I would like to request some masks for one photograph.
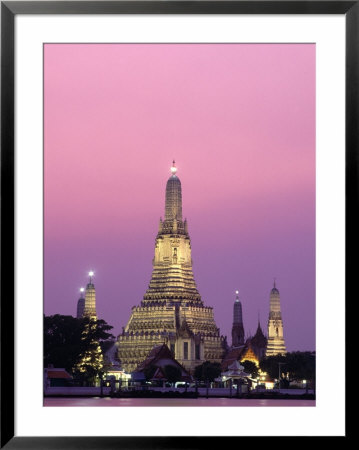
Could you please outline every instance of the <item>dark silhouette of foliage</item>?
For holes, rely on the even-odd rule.
[[[254,362],[247,360],[244,361],[240,363],[244,368],[244,372],[251,374],[252,379],[253,378],[257,378],[258,374],[258,368]]]
[[[163,370],[168,382],[173,383],[177,381],[180,381],[182,377],[181,372],[181,371],[178,367],[171,365],[166,365]]]
[[[87,318],[79,319],[82,323],[83,333],[82,338],[86,349],[96,349],[98,345],[102,346],[110,346],[113,342],[115,336],[107,332],[113,328],[113,327],[109,325],[103,320],[95,320]]]
[[[113,340],[115,336],[108,332],[114,327],[109,325],[103,320],[91,320],[88,318],[78,319],[71,316],[58,315],[44,316],[44,366],[47,367],[50,363],[55,367],[59,367],[64,368],[71,373],[83,354],[90,354],[98,349],[98,346],[104,345]],[[86,366],[86,372],[80,377],[85,379],[94,377],[100,373],[93,369],[91,357]]]
[[[207,380],[211,382],[216,378],[220,376],[221,372],[221,365],[218,363],[212,363],[208,361],[207,361],[200,365],[195,368],[194,376],[197,380],[202,381],[207,381]]]
[[[57,315],[44,317],[44,366],[47,367],[50,363],[55,367],[65,368],[67,371],[71,372],[78,359],[79,356],[84,349],[84,343],[82,340],[83,325],[81,321],[71,316],[66,316],[57,314]]]
[[[153,365],[148,365],[143,371],[144,375],[146,379],[146,381],[150,381],[154,375],[157,369],[157,367]]]
[[[278,379],[279,373],[279,362],[284,364],[280,366],[281,378],[281,386],[285,387],[292,381],[307,379],[305,380],[315,380],[315,352],[306,352],[290,352],[285,355],[278,355],[266,357],[260,362],[260,366],[261,370],[267,372],[272,379]]]

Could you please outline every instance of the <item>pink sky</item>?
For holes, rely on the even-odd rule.
[[[204,303],[213,307],[217,324],[230,343],[234,290],[239,289],[243,310],[245,333],[255,332],[259,310],[262,326],[266,332],[270,290],[275,276],[280,294],[287,350],[315,350],[315,44],[45,44],[45,69],[45,314],[75,314],[79,288],[86,285],[88,270],[94,269],[98,315],[114,327],[114,334],[118,334],[129,319],[131,307],[140,303],[150,280],[155,239],[160,216],[164,216],[165,187],[172,159],[176,159],[183,197],[183,216],[187,217],[192,246],[195,278]]]

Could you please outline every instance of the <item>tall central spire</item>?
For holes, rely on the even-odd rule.
[[[165,221],[171,221],[175,220],[182,221],[182,198],[181,183],[179,179],[176,174],[177,173],[177,169],[175,165],[174,159],[171,169],[171,177],[168,179],[166,187],[165,215]]]
[[[170,177],[167,181],[165,199],[165,220],[160,219],[158,231],[155,240],[154,256],[152,262],[153,268],[150,283],[139,306],[134,306],[129,320],[118,340],[119,346],[118,356],[124,369],[130,372],[140,365],[154,347],[166,343],[177,360],[187,369],[193,371],[195,367],[207,361],[220,363],[226,346],[224,337],[220,335],[220,331],[217,327],[214,318],[213,308],[205,306],[197,289],[192,268],[191,243],[188,231],[187,221],[182,219],[182,200],[181,183],[177,175],[177,169],[173,160]]]
[[[172,174],[168,180],[166,186],[165,211],[165,221],[160,220],[159,229],[156,239],[155,249],[155,253],[153,261],[153,270],[149,287],[144,297],[144,302],[158,301],[165,302],[177,302],[188,301],[202,304],[200,295],[197,289],[192,270],[191,245],[188,232],[187,221],[182,221],[182,200],[181,183],[176,174],[177,170],[174,160],[171,169]]]

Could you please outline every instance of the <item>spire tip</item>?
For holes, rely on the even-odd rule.
[[[177,169],[175,165],[175,161],[173,158],[172,168],[171,166],[171,171],[172,175],[175,175],[177,171]]]

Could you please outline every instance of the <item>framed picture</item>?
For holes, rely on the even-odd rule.
[[[345,436],[345,384],[342,378],[328,373],[329,366],[345,374],[345,296],[352,291],[351,253],[356,245],[357,163],[358,141],[358,1],[291,2],[199,1],[30,2],[1,2],[2,102],[1,127],[2,131],[1,398],[1,446],[7,448],[50,448],[187,447],[198,437],[196,446],[207,445],[213,437],[276,436]],[[80,343],[59,346],[53,338],[59,326]]]

